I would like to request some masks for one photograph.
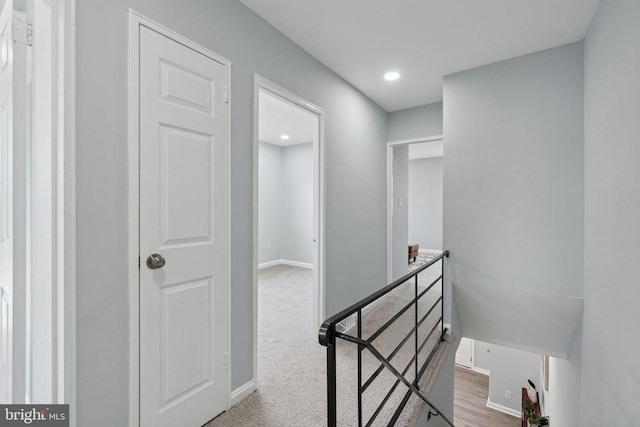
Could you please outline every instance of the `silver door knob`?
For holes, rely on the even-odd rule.
[[[162,255],[158,254],[152,254],[147,258],[146,263],[149,269],[157,269],[161,268],[165,265],[166,261],[164,257]]]

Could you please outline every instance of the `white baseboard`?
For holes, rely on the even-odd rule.
[[[311,263],[307,263],[295,261],[287,260],[280,260],[280,263],[286,265],[303,268],[312,269],[313,269],[313,264]]]
[[[281,264],[281,260],[274,260],[272,261],[266,262],[258,264],[258,268],[259,270]]]
[[[353,328],[357,326],[356,315],[353,315],[344,320],[351,319],[352,317],[353,321],[346,321],[348,322],[343,321],[345,327],[342,333],[350,333]],[[364,318],[368,312],[377,306],[381,302],[382,296],[368,305],[362,309],[362,317]]]
[[[487,402],[487,407],[519,418],[521,417],[521,415],[520,411],[515,410],[511,408],[492,402],[488,399]]]
[[[428,249],[420,249],[417,251],[421,254],[435,255],[435,256],[439,255],[443,252],[442,250]]]
[[[251,394],[252,392],[256,390],[256,386],[255,381],[251,380],[238,388],[232,391],[230,397],[230,408],[236,405]]]
[[[486,376],[490,376],[490,371],[482,368],[476,367],[475,366],[471,369],[475,372],[482,374]]]
[[[258,270],[265,268],[271,267],[277,265],[286,265],[303,268],[312,269],[314,264],[310,263],[306,263],[302,262],[281,259],[258,264]]]

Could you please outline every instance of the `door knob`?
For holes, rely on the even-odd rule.
[[[162,255],[158,254],[152,254],[147,258],[146,263],[149,269],[157,269],[161,268],[165,265],[166,261],[164,257]]]

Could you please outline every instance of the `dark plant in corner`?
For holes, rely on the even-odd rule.
[[[547,416],[542,416],[536,412],[534,411],[528,416],[528,420],[531,425],[536,425],[539,427],[544,427],[549,425],[549,417]]]
[[[529,419],[534,415],[532,414],[537,414],[534,404],[529,400],[525,398],[523,403],[525,414],[527,419]]]
[[[531,426],[537,425],[539,427],[545,427],[549,425],[549,417],[540,415],[536,410],[535,405],[528,399],[524,399],[523,406],[526,418]]]

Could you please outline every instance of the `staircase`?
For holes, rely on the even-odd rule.
[[[415,425],[426,404],[430,415],[440,417],[446,424],[453,426],[452,422],[429,400],[429,395],[450,350],[453,338],[444,327],[443,310],[444,292],[443,283],[444,261],[450,254],[446,251],[440,255],[375,293],[328,319],[323,324],[319,333],[319,343],[327,348],[327,397],[328,403],[327,422],[329,426],[346,425],[370,426],[375,425]],[[356,361],[357,373],[355,379],[351,374],[354,363],[349,361]],[[345,330],[343,325],[353,325]]]

